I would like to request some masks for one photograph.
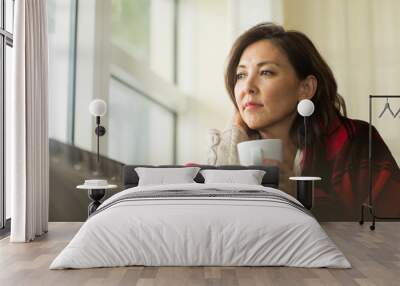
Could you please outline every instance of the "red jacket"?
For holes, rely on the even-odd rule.
[[[361,204],[368,201],[368,152],[369,124],[363,121],[350,119],[343,117],[336,120],[324,133],[320,142],[315,145],[316,152],[305,152],[306,156],[302,168],[305,175],[321,176],[323,180],[316,184],[313,212],[319,220],[359,220],[361,212]],[[372,127],[372,147],[373,169],[372,174],[373,182],[372,186],[373,200],[377,216],[395,216],[400,217],[400,170],[389,149],[375,128]]]

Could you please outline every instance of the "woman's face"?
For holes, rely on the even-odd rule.
[[[297,77],[294,69],[285,54],[269,40],[260,40],[248,46],[243,53],[238,64],[236,76],[237,80],[234,91],[235,95],[235,99],[240,113],[245,123],[252,129],[258,130],[280,125],[284,122],[293,121],[295,116],[298,99],[299,99],[300,81]]]

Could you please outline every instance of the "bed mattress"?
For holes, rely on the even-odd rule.
[[[350,264],[343,254],[325,232],[312,214],[293,197],[277,189],[254,185],[226,184],[201,184],[195,183],[133,187],[108,198],[84,224],[72,240],[50,265],[50,269],[110,267],[135,265],[154,266],[277,266],[351,268]]]

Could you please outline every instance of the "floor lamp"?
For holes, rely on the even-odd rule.
[[[101,203],[101,199],[105,196],[106,189],[111,189],[117,187],[114,185],[109,185],[106,179],[95,179],[85,180],[85,183],[83,185],[77,186],[77,189],[83,189],[88,191],[88,195],[91,200],[91,202],[88,207],[88,216],[95,212],[98,207]],[[100,162],[99,149],[100,142],[99,141],[100,136],[103,136],[106,132],[106,128],[100,125],[101,121],[101,117],[105,115],[107,111],[107,107],[106,102],[100,99],[94,99],[89,105],[89,110],[92,115],[96,117],[96,124],[95,133],[97,137],[97,171],[99,171]]]
[[[313,196],[314,188],[314,182],[322,179],[320,177],[302,176],[298,176],[294,177],[290,177],[289,179],[297,182],[297,198],[309,211],[312,207],[314,202],[314,194]],[[312,101],[308,99],[303,99],[298,103],[297,108],[298,113],[303,116],[304,122],[305,137],[304,142],[304,150],[307,146],[307,118],[313,114],[315,109],[314,105]]]
[[[96,117],[96,123],[97,127],[95,129],[95,133],[97,136],[97,162],[99,165],[99,137],[105,135],[106,131],[105,127],[101,126],[100,123],[100,118],[106,114],[107,110],[107,107],[106,102],[100,99],[95,99],[90,103],[89,108],[89,110],[92,115]]]

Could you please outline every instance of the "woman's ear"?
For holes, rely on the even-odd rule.
[[[299,101],[305,99],[310,99],[315,95],[317,88],[318,83],[317,79],[314,75],[310,75],[300,82],[299,98]]]

